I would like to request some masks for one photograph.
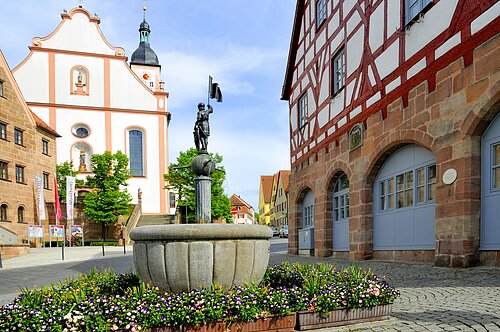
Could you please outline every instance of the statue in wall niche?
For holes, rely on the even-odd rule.
[[[80,150],[80,154],[79,159],[80,163],[79,166],[79,172],[86,172],[87,170],[85,161],[86,157],[86,154],[84,150],[82,150],[84,149]]]
[[[213,109],[210,104],[206,110],[204,103],[200,102],[198,105],[197,119],[195,123],[194,130],[194,139],[196,148],[200,154],[200,152],[206,153],[208,144],[208,137],[210,136],[209,119],[209,115],[213,113]]]
[[[75,70],[75,72],[79,72],[78,73],[76,77],[76,84],[75,82],[76,89],[71,93],[78,95],[87,95],[87,87],[86,80],[87,76],[85,72],[85,74],[80,70]]]

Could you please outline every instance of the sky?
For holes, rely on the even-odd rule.
[[[161,76],[169,93],[168,110],[172,115],[169,130],[169,162],[175,162],[180,152],[194,146],[192,133],[195,120],[198,102],[207,102],[208,74],[220,85],[225,100],[221,103],[211,101],[214,111],[210,119],[211,135],[209,139],[208,150],[222,155],[226,174],[225,190],[227,195],[238,194],[258,211],[258,198],[261,175],[271,175],[282,169],[290,169],[288,110],[288,102],[280,99],[287,61],[296,0],[146,0],[146,18],[152,31],[150,37],[151,47],[158,56],[162,71]],[[30,0],[14,1],[0,0],[0,17],[3,27],[0,31],[0,47],[12,70],[28,55],[32,38],[48,36],[61,21],[60,13],[81,5],[91,13],[96,13],[101,19],[100,29],[111,45],[124,48],[129,59],[139,42],[139,25],[142,21],[144,0]]]

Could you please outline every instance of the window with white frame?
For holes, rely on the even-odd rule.
[[[24,219],[25,212],[24,214],[25,210],[24,207],[20,206],[19,208],[18,206],[18,221],[19,223],[23,223],[25,218]]]
[[[24,166],[16,165],[16,182],[21,183],[25,183],[24,170]]]
[[[0,121],[0,139],[6,140],[7,138],[7,125],[5,123],[1,123]]]
[[[343,88],[345,84],[345,51],[342,47],[336,54],[333,58],[333,89],[332,93],[335,95],[340,92]]]
[[[432,164],[392,176],[384,180],[379,183],[380,193],[379,201],[381,211],[386,211],[410,207],[417,205],[427,204],[435,202],[436,192],[436,165]]]
[[[321,26],[322,24],[326,19],[326,0],[317,0],[316,3],[316,24],[317,28]]]
[[[0,161],[0,179],[4,180],[8,180],[8,162],[4,161]]]
[[[407,25],[418,17],[420,14],[425,12],[433,2],[432,0],[405,0],[405,25]]]
[[[19,145],[23,145],[23,130],[18,128],[15,128],[14,131],[14,140],[15,144]]]
[[[49,142],[46,140],[42,140],[42,154],[47,155],[49,154]]]
[[[130,172],[131,176],[144,176],[144,153],[143,147],[144,149],[143,138],[143,132],[139,130],[129,130],[129,146]]]
[[[0,207],[0,221],[7,221],[8,213],[8,206],[6,204],[2,204]]]
[[[308,110],[307,93],[305,93],[299,98],[298,105],[299,127],[300,127],[304,126],[307,122],[308,114]]]
[[[349,180],[344,173],[337,181],[334,186],[333,201],[333,221],[341,221],[345,220],[349,218]]]

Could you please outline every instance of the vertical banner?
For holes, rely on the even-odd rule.
[[[58,186],[56,176],[56,174],[54,174],[54,182],[55,202],[55,210],[56,224],[57,226],[62,219],[62,214],[59,196],[58,190]]]
[[[39,220],[44,220],[46,219],[45,210],[44,196],[43,185],[43,181],[42,177],[36,176],[35,177],[35,183],[37,191],[37,198],[38,206]]]
[[[75,177],[67,176],[66,177],[66,190],[67,220],[71,220],[71,224],[73,224],[74,214],[74,208],[75,186]]]

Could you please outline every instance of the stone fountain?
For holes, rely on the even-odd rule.
[[[269,238],[272,238],[272,232],[268,227],[256,225],[211,224],[211,176],[217,167],[207,151],[209,131],[209,116],[214,110],[209,104],[206,109],[204,103],[199,103],[197,118],[194,130],[194,141],[199,154],[193,159],[190,167],[197,176],[195,183],[196,207],[195,215],[196,223],[188,224],[145,226],[136,228],[129,234],[134,243],[134,259],[136,271],[141,279],[145,282],[166,290],[177,292],[203,288],[209,288],[213,285],[220,285],[225,289],[249,283],[257,283],[261,281],[267,268],[269,260]]]

